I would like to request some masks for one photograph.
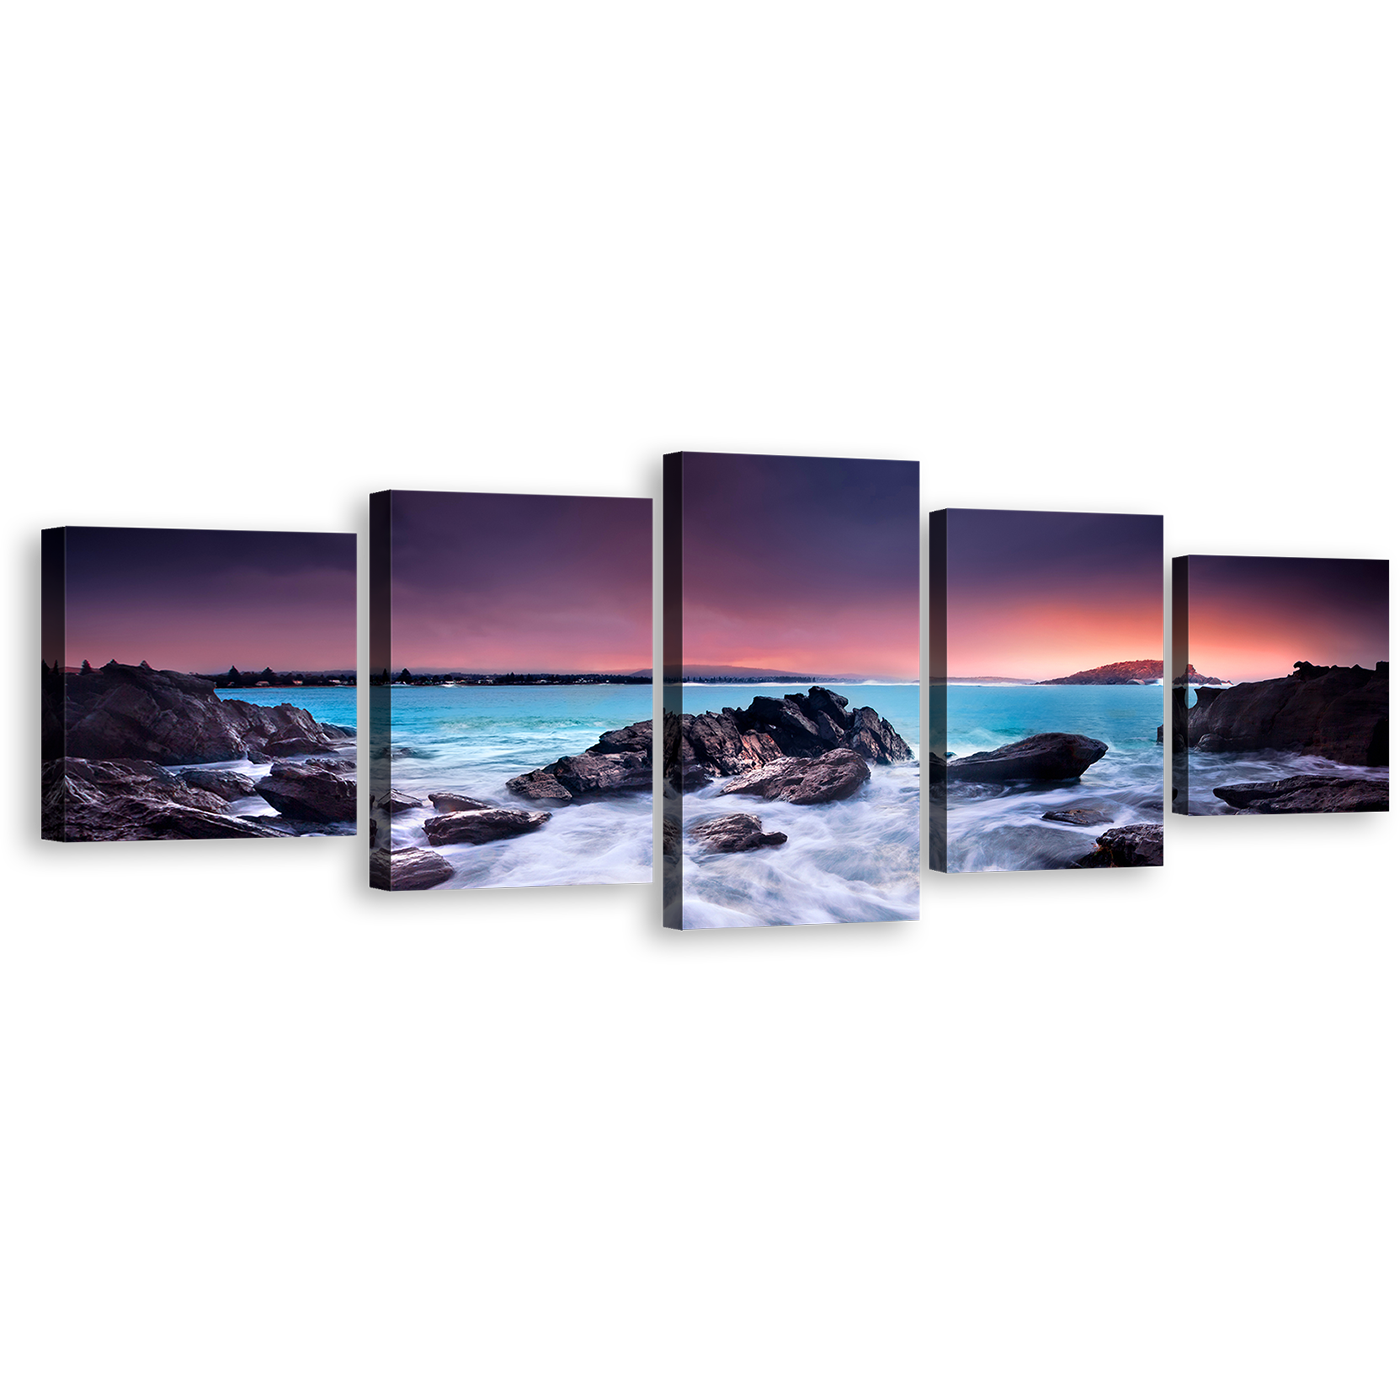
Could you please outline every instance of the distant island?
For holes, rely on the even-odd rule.
[[[1186,670],[1172,681],[1174,686],[1226,685],[1231,684],[1217,677],[1201,675],[1189,662]]]
[[[1040,685],[1115,685],[1150,684],[1162,681],[1164,677],[1164,661],[1158,660],[1121,661],[1074,673],[1068,676],[1040,681]]]
[[[1001,676],[978,676],[966,677],[950,676],[946,677],[930,676],[930,683],[935,684],[997,684],[1030,685],[1038,683],[1031,679]]]

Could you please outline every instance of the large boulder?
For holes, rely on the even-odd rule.
[[[784,844],[788,838],[784,832],[763,832],[760,818],[751,814],[730,814],[694,823],[688,834],[704,849],[719,853],[739,852]]]
[[[424,824],[425,833],[431,845],[458,844],[481,844],[522,835],[537,830],[552,818],[550,812],[534,812],[512,808],[489,808],[480,810],[450,813],[427,819]]]
[[[1229,689],[1197,688],[1197,703],[1186,712],[1186,735],[1189,746],[1207,751],[1234,752],[1273,750],[1321,756],[1343,763],[1370,766],[1388,766],[1388,670],[1300,665],[1293,676],[1237,685]]]
[[[980,752],[948,762],[946,772],[948,781],[974,782],[1019,780],[1051,781],[1077,778],[1107,752],[1107,745],[1101,741],[1077,734],[1043,733],[991,751]]]
[[[1300,775],[1271,782],[1234,784],[1215,788],[1213,794],[1231,807],[1244,811],[1264,814],[1356,812],[1388,811],[1388,780],[1308,775]]]
[[[858,754],[848,749],[837,749],[816,758],[785,758],[743,775],[726,784],[722,791],[725,795],[744,795],[788,802],[795,805],[814,805],[843,799],[853,795],[871,776],[870,768]]]
[[[164,764],[210,763],[261,753],[273,756],[326,753],[345,746],[347,731],[319,723],[305,710],[289,704],[268,707],[217,697],[212,681],[183,673],[110,663],[99,671],[64,677],[61,691],[65,755],[99,761],[148,761]]]
[[[1080,868],[1133,867],[1153,867],[1163,865],[1163,827],[1159,824],[1136,824],[1108,830],[1098,838],[1095,849],[1073,863]]]
[[[286,817],[294,821],[316,823],[354,822],[356,818],[356,781],[342,770],[339,764],[312,761],[299,764],[274,762],[270,774],[255,783],[255,792]]]

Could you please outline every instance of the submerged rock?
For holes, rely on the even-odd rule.
[[[480,810],[457,812],[429,818],[424,823],[425,834],[432,845],[457,844],[481,844],[522,835],[538,829],[551,819],[550,812],[534,812],[512,808],[488,808]]]
[[[1077,778],[1091,765],[1103,757],[1109,747],[1101,741],[1077,734],[1043,733],[991,751],[977,753],[947,762],[948,781],[977,782],[1015,780],[1048,781]]]
[[[784,801],[797,805],[814,805],[843,799],[852,795],[871,778],[870,768],[860,756],[850,749],[836,749],[817,758],[787,758],[766,765],[731,781],[721,791],[728,795],[745,795]]]
[[[695,823],[688,833],[699,845],[712,852],[738,852],[783,844],[789,839],[783,832],[763,832],[761,819],[750,814],[730,814]]]
[[[1213,794],[1233,808],[1248,812],[1271,814],[1328,812],[1367,812],[1388,811],[1388,780],[1300,775],[1271,782],[1234,784],[1215,788]]]
[[[1075,826],[1092,826],[1102,824],[1110,819],[1107,814],[1096,809],[1076,807],[1065,807],[1050,810],[1042,814],[1042,820],[1050,821]]]
[[[1095,849],[1075,862],[1079,868],[1134,867],[1162,866],[1163,862],[1163,827],[1159,824],[1137,824],[1109,829],[1099,837]]]
[[[1206,751],[1239,752],[1267,749],[1322,756],[1341,763],[1369,766],[1388,766],[1388,670],[1338,667],[1322,668],[1299,663],[1294,676],[1239,684],[1227,690],[1197,688],[1197,703],[1184,713],[1187,744]]]

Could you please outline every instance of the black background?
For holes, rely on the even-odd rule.
[[[1356,903],[1390,898],[1380,881],[1394,847],[1392,823],[1326,817],[1242,823],[1230,818],[1175,818],[1166,812],[1166,867],[1162,872],[1042,871],[924,878],[924,918],[919,923],[814,925],[756,930],[663,930],[656,886],[571,886],[565,889],[463,890],[455,899],[378,895],[365,886],[365,848],[349,840],[56,844],[34,839],[44,888],[70,910],[159,909],[167,918],[69,923],[84,952],[126,962],[177,953],[182,960],[536,962],[1020,962],[1023,904],[1181,904]],[[123,450],[119,464],[85,475],[81,488],[41,479],[36,525],[141,525],[166,527],[360,532],[362,595],[368,490],[524,490],[655,497],[664,451],[719,451],[914,459],[923,462],[924,513],[947,506],[1165,514],[1164,586],[1173,554],[1308,554],[1331,557],[1387,557],[1394,496],[1023,496],[1020,437],[724,438],[560,438],[450,440],[386,444],[219,442],[189,449],[180,466],[128,465],[148,449]],[[33,533],[30,578],[38,579],[38,536]],[[1135,470],[1125,444],[1124,478]]]

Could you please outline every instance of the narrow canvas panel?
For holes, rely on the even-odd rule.
[[[232,839],[354,834],[356,825],[356,537],[340,533],[65,527],[43,531],[43,837],[60,841]]]
[[[1173,559],[1172,811],[1188,816],[1388,811],[1388,560],[1192,555]]]
[[[673,928],[847,923],[918,918],[919,564],[918,463],[898,461],[681,453],[665,458],[664,706],[665,726],[663,853],[665,924]]]
[[[393,890],[650,882],[652,868],[652,504],[650,499],[390,490],[371,496],[371,885]]]
[[[930,864],[938,872],[966,872],[1161,865],[1163,828],[1163,530],[1159,515],[949,509],[930,517]]]

